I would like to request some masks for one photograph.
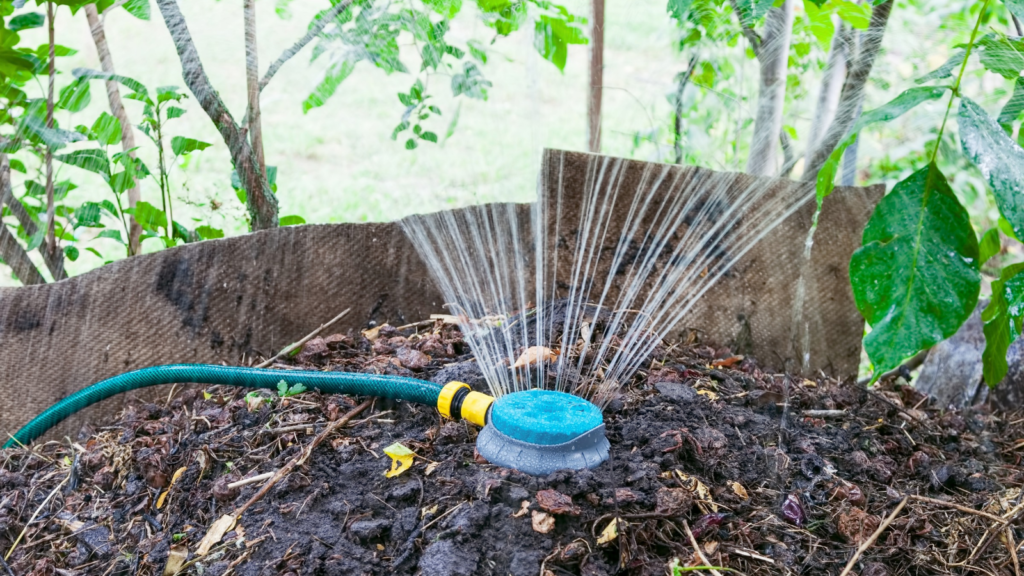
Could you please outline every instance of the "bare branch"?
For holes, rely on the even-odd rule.
[[[286,62],[297,54],[310,42],[332,21],[352,4],[352,0],[345,0],[335,5],[310,27],[305,35],[289,48],[284,51],[281,55],[269,68],[259,83],[259,88],[261,92],[282,66]]]
[[[741,32],[751,45],[751,48],[756,57],[760,60],[760,47],[762,43],[762,40],[752,27],[745,23],[744,23],[736,0],[730,0],[730,4],[736,16]]]
[[[183,79],[203,109],[213,122],[228,147],[237,172],[246,189],[246,201],[251,220],[251,227],[254,231],[278,226],[277,200],[270,188],[265,174],[256,168],[258,164],[252,149],[227,108],[212,85],[204,69],[184,18],[175,0],[156,0],[163,18],[177,50],[182,67]]]
[[[246,126],[248,130],[250,145],[253,149],[259,171],[265,174],[265,164],[262,134],[260,105],[259,101],[260,95],[258,71],[258,50],[256,22],[255,0],[244,0],[243,5],[245,28],[244,38],[245,42],[247,89],[248,110]]]
[[[803,176],[803,181],[815,181],[819,171],[838,144],[854,124],[859,109],[863,101],[864,87],[879,53],[887,24],[893,5],[893,0],[889,0],[872,8],[872,16],[868,29],[863,32],[856,55],[850,59],[849,73],[844,84],[837,113],[832,123],[819,144],[808,157]]]
[[[682,164],[682,143],[681,139],[682,123],[682,101],[684,92],[693,74],[698,61],[698,55],[695,54],[690,60],[687,71],[682,76],[678,84],[676,95],[674,122],[674,141],[675,163]]]

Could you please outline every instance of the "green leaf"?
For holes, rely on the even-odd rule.
[[[186,112],[185,110],[179,107],[173,106],[169,106],[167,109],[167,118],[168,120],[177,118],[183,116]]]
[[[865,349],[874,366],[875,377],[897,366],[905,359],[951,336],[973,311],[980,290],[979,247],[967,213],[953,194],[943,175],[933,163],[898,183],[876,207],[863,234],[862,245],[853,255],[850,265],[851,281],[857,307],[873,329],[864,339]]]
[[[738,17],[744,25],[753,27],[763,17],[764,17],[774,4],[774,0],[737,0],[736,5],[739,12]]]
[[[101,253],[96,250],[97,249],[91,247],[87,247],[86,250],[87,251],[93,254],[98,257],[98,258],[103,259],[103,257]]]
[[[958,116],[961,145],[965,154],[980,170],[987,180],[994,193],[1000,212],[1010,222],[1017,238],[1024,237],[1024,152],[984,110],[970,99],[962,96]]]
[[[474,62],[463,62],[463,72],[454,74],[451,81],[451,85],[453,96],[457,96],[464,94],[468,97],[486,101],[488,97],[488,93],[487,89],[493,84],[484,77]]]
[[[977,46],[982,49],[980,59],[983,66],[988,70],[1001,75],[1007,79],[1016,79],[1024,67],[1024,39],[1011,39],[1005,36],[992,33],[985,36],[977,41]]]
[[[832,0],[834,5],[836,5],[838,16],[856,29],[867,29],[870,23],[871,13],[871,8],[867,3],[860,4],[847,0]]]
[[[128,208],[123,211],[126,213],[132,214],[137,222],[144,228],[150,231],[154,231],[167,225],[167,219],[166,215],[163,211],[144,201],[139,201],[134,208]]]
[[[118,218],[118,208],[109,200],[101,200],[100,205],[111,217]]]
[[[102,231],[98,234],[97,238],[106,238],[115,240],[121,244],[125,244],[125,243],[121,235],[120,231],[111,229],[107,229]]]
[[[291,226],[304,224],[307,222],[301,216],[295,215],[289,215],[279,218],[279,226]]]
[[[115,145],[121,141],[122,133],[121,123],[119,119],[106,112],[102,112],[90,129],[100,143],[106,145]]]
[[[73,262],[77,260],[80,254],[78,249],[74,246],[65,246],[63,249],[65,255],[69,260]]]
[[[680,22],[683,22],[690,10],[693,0],[668,0],[667,7],[667,12],[669,13],[670,17]]]
[[[1008,134],[1013,131],[1011,124],[1019,117],[1024,108],[1024,78],[1018,77],[1014,83],[1014,88],[1011,97],[1004,106],[1000,112],[997,121]]]
[[[449,139],[454,133],[457,127],[459,121],[461,110],[461,102],[460,100],[458,104],[446,131],[445,140]]]
[[[138,19],[146,21],[150,20],[151,10],[149,0],[127,0],[124,5],[125,10]]]
[[[408,150],[412,150],[416,148],[417,148],[418,144],[415,138],[409,138],[405,143],[405,148]]]
[[[201,151],[211,146],[211,144],[194,139],[180,136],[176,136],[172,139],[171,144],[172,152],[177,156],[188,154],[194,151]]]
[[[834,11],[833,7],[822,8],[827,0],[804,0],[803,7],[808,19],[810,31],[814,36],[823,50],[828,50],[835,32],[835,24],[832,18]]]
[[[914,83],[921,84],[935,80],[950,78],[954,70],[962,65],[966,52],[964,49],[959,49],[944,63],[934,70],[915,80]]]
[[[179,92],[179,87],[172,85],[168,85],[166,86],[160,86],[156,88],[157,98],[157,103],[161,103],[171,101],[179,102],[187,96]]]
[[[984,233],[979,244],[979,266],[984,265],[987,261],[1000,252],[1001,248],[1001,242],[998,228],[991,228]]]
[[[12,157],[9,161],[10,167],[12,170],[20,172],[23,174],[27,174],[27,170],[24,164],[21,160]]]
[[[570,25],[565,20],[542,14],[535,24],[534,45],[543,58],[555,65],[560,71],[564,71],[568,50],[568,44],[587,44],[588,40],[581,29]]]
[[[101,207],[98,203],[92,202],[85,202],[75,210],[74,215],[75,219],[74,228],[85,227],[100,227],[101,221]]]
[[[436,134],[432,132],[428,131],[424,131],[420,136],[420,138],[428,142],[437,143],[438,139]]]
[[[982,355],[984,380],[991,387],[997,386],[1004,378],[1008,370],[1006,356],[1009,346],[1020,337],[1024,315],[1024,273],[1024,263],[1005,267],[1001,272],[1000,277],[992,283],[992,296],[989,304],[982,313],[983,331],[985,335],[986,345]]]
[[[85,149],[76,151],[62,155],[56,155],[54,158],[64,163],[84,169],[101,175],[108,179],[110,172],[110,164],[106,152],[98,149]]]
[[[144,85],[140,82],[129,77],[85,68],[76,68],[71,71],[74,77],[80,79],[89,79],[112,80],[120,83],[130,89],[138,95],[135,99],[144,101],[148,100],[148,92]]]
[[[223,238],[225,233],[221,230],[207,225],[203,225],[196,228],[195,230],[198,235],[205,240]]]
[[[476,40],[472,40],[467,41],[467,47],[471,56],[486,65],[488,59],[486,47],[483,44]]]
[[[123,170],[114,174],[110,177],[109,184],[112,190],[117,194],[119,194],[134,187],[136,183],[134,178],[127,170]]]
[[[438,14],[448,19],[452,19],[458,14],[461,9],[462,4],[462,0],[424,0],[424,4],[433,10]]]
[[[69,110],[71,112],[79,112],[86,108],[91,100],[89,85],[88,81],[76,81],[60,90],[59,99],[56,105],[57,108]]]
[[[320,82],[303,102],[302,106],[304,114],[314,108],[322,106],[335,92],[340,85],[354,70],[355,63],[346,60],[333,63],[327,70]]]
[[[1004,3],[1009,11],[1020,20],[1024,20],[1024,0],[1004,0]]]
[[[35,12],[29,12],[11,18],[7,25],[8,29],[14,32],[18,32],[22,30],[42,27],[45,23],[45,15]]]
[[[944,95],[948,87],[939,86],[935,87],[920,87],[908,89],[889,102],[877,108],[863,113],[848,134],[830,155],[817,175],[816,184],[817,201],[819,206],[822,202],[832,191],[834,187],[834,180],[844,152],[856,139],[860,130],[869,125],[879,122],[888,122],[901,116],[911,109],[924,102],[937,99]]]

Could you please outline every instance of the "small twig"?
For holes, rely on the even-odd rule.
[[[7,576],[16,576],[12,570],[6,561],[0,556],[0,565],[4,570]]]
[[[256,366],[256,368],[265,368],[272,365],[275,361],[288,354],[294,350],[300,347],[310,340],[345,316],[350,310],[350,308],[345,310],[332,319],[298,341],[287,346],[274,356],[262,363]]]
[[[70,478],[72,473],[70,472],[48,495],[35,511],[23,528],[13,543],[7,554],[3,556],[3,560],[8,560],[26,533],[29,527],[35,520],[42,510],[49,502],[53,496],[57,493]]]
[[[238,488],[272,478],[276,472],[266,472],[268,473],[261,474],[234,482],[227,485],[228,489],[233,489]]]
[[[773,559],[756,553],[754,552],[738,548],[730,548],[729,551],[738,555],[758,560],[774,565],[775,563]]]
[[[723,576],[720,572],[714,568],[701,549],[689,526],[687,521],[683,519],[683,527],[696,553],[709,572],[710,572],[715,576]]]
[[[302,424],[271,429],[262,430],[263,432],[271,434],[283,434],[293,432],[299,432],[313,429],[313,423],[308,423],[306,424]]]
[[[803,416],[813,418],[843,417],[849,414],[844,410],[826,410],[804,410],[802,413]]]
[[[1007,526],[1004,530],[1007,548],[1013,563],[1015,576],[1021,576],[1019,561],[1016,549],[1016,544],[1014,539],[1012,530]]]
[[[906,495],[894,510],[879,526],[875,531],[857,550],[840,574],[840,576],[847,576],[853,568],[859,558],[877,539],[885,529],[889,526],[906,504],[910,497]]]
[[[1002,524],[1006,522],[1006,519],[994,515],[983,511],[974,509],[951,502],[913,494],[909,496],[909,498],[923,502],[955,509],[967,513],[983,517]]]

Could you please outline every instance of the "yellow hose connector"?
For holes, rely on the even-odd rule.
[[[451,419],[462,418],[481,427],[486,426],[487,412],[494,400],[491,396],[471,390],[468,384],[455,381],[451,381],[443,387],[438,398],[437,407],[442,416]]]

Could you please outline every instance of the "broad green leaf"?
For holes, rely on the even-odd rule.
[[[994,193],[1001,214],[1010,222],[1017,238],[1024,237],[1024,152],[984,110],[970,99],[962,96],[959,107],[958,120],[961,143],[964,153],[980,170],[987,180]]]
[[[832,18],[834,10],[832,6],[825,6],[825,0],[804,0],[803,5],[808,20],[810,32],[814,35],[822,49],[828,50],[835,32],[835,24]]]
[[[151,231],[155,231],[159,228],[167,227],[167,219],[166,215],[163,211],[144,201],[139,201],[134,208],[128,208],[124,210],[125,213],[132,214],[137,222],[144,228]]]
[[[941,98],[948,88],[941,86],[935,87],[920,87],[908,89],[889,102],[879,107],[863,113],[848,134],[830,155],[817,175],[816,184],[817,203],[820,207],[822,201],[834,190],[834,180],[844,152],[856,139],[860,130],[869,125],[879,122],[888,122],[901,116],[911,109],[924,102]]]
[[[453,96],[458,96],[463,94],[470,98],[482,100],[487,100],[488,96],[488,90],[493,84],[485,78],[476,65],[472,62],[463,62],[463,72],[452,75],[451,85]]]
[[[966,52],[964,49],[958,49],[947,61],[934,70],[915,80],[915,83],[921,84],[935,80],[943,79],[951,77],[953,71],[962,65]]]
[[[135,180],[127,170],[124,170],[113,174],[110,178],[109,183],[111,188],[115,193],[119,194],[134,187],[136,183]]]
[[[1011,39],[1005,36],[992,33],[985,36],[977,41],[977,46],[982,49],[980,59],[983,66],[988,70],[1001,75],[1010,80],[1017,78],[1024,67],[1024,39]]]
[[[100,202],[100,206],[111,216],[118,219],[118,210],[116,206],[109,200],[104,200]]]
[[[335,92],[340,85],[354,70],[355,64],[347,60],[343,60],[332,64],[325,73],[322,79],[310,94],[303,102],[302,106],[304,114],[314,108],[322,106]]]
[[[110,166],[106,151],[95,149],[77,150],[63,155],[56,155],[55,159],[65,163],[71,165],[96,173],[108,178],[110,173]]]
[[[224,238],[224,233],[222,230],[211,227],[207,225],[196,227],[195,231],[201,238],[207,240],[211,239]]]
[[[73,184],[70,180],[62,180],[54,184],[54,197],[55,201],[59,202],[65,199],[69,192],[77,188],[77,185]]]
[[[1020,20],[1024,21],[1024,0],[1004,0],[1004,3],[1009,11]]]
[[[167,109],[167,118],[168,120],[177,118],[183,116],[186,112],[185,110],[179,107],[173,106],[169,106]]]
[[[100,227],[101,221],[101,207],[98,203],[92,202],[85,202],[74,211],[75,228],[84,227]]]
[[[7,26],[12,32],[17,32],[22,30],[42,27],[45,23],[45,15],[35,12],[29,12],[11,18]]]
[[[171,144],[172,152],[177,156],[190,153],[194,151],[201,151],[211,146],[211,144],[194,139],[180,136],[176,136],[172,139]]]
[[[1011,225],[1001,214],[997,222],[997,225],[1001,232],[1009,237],[1019,241],[1019,237],[1018,239]]]
[[[26,174],[27,170],[23,162],[19,159],[11,158],[9,161],[11,169],[15,171],[21,172],[22,174]]]
[[[150,20],[151,10],[149,0],[127,0],[124,4],[125,10],[138,19],[146,21]]]
[[[111,229],[107,229],[102,231],[98,234],[97,238],[105,238],[112,239],[122,244],[125,244],[120,231]]]
[[[840,18],[847,22],[855,29],[867,29],[870,23],[871,13],[871,7],[865,3],[860,4],[847,0],[833,0],[833,4],[835,4],[837,9],[836,11]]]
[[[415,138],[410,138],[406,140],[405,144],[405,148],[408,150],[412,150],[416,148],[417,148],[418,144]]]
[[[18,127],[18,131],[20,135],[34,139],[54,150],[62,148],[70,143],[85,140],[85,136],[76,132],[62,129],[57,127],[51,128],[47,128],[43,119],[33,114],[25,114],[20,119]]]
[[[460,12],[462,5],[462,0],[424,0],[424,4],[440,15],[448,19],[452,19]]]
[[[1012,132],[1012,124],[1020,115],[1024,108],[1024,78],[1019,77],[1015,80],[1014,87],[1011,97],[1003,107],[996,121],[999,123],[1008,134]]]
[[[54,45],[54,57],[66,57],[75,55],[79,51],[62,45]],[[36,56],[43,61],[47,61],[49,57],[49,51],[50,47],[49,44],[40,44],[35,51]]]
[[[129,77],[85,68],[74,68],[71,73],[76,78],[112,80],[120,83],[139,95],[137,99],[148,98],[148,94],[147,90],[143,84]]]
[[[684,21],[691,7],[693,0],[668,0],[667,7],[667,12],[669,13],[670,17],[680,22]]]
[[[560,71],[564,71],[568,50],[568,44],[587,44],[588,40],[581,29],[570,25],[564,20],[546,15],[541,15],[535,24],[534,45],[541,56],[555,65]]]
[[[471,56],[486,65],[488,59],[486,47],[478,41],[474,40],[469,40],[467,43],[467,47]]]
[[[862,246],[853,255],[850,266],[851,281],[857,307],[873,329],[864,339],[865,349],[874,366],[875,377],[897,366],[905,359],[951,336],[973,311],[980,290],[979,247],[967,213],[956,198],[939,169],[933,163],[900,182],[876,207],[863,234]]]
[[[80,254],[78,249],[74,246],[65,246],[63,249],[65,255],[69,260],[73,262],[77,260]]]
[[[160,86],[156,88],[157,98],[157,102],[160,103],[171,101],[178,102],[187,96],[179,92],[179,87],[172,85]]]
[[[979,244],[979,266],[984,265],[987,261],[1000,252],[1001,248],[1001,242],[998,228],[991,228],[984,233]]]
[[[737,0],[736,5],[739,11],[738,17],[745,25],[753,27],[767,14],[774,4],[774,0]]]
[[[121,126],[119,119],[106,112],[102,112],[90,129],[100,143],[106,145],[114,145],[120,142],[122,137]]]
[[[189,243],[195,240],[196,238],[185,226],[176,221],[172,223],[173,238],[180,239],[185,243]]]
[[[307,222],[301,216],[295,215],[288,215],[280,218],[279,221],[280,226],[289,226],[305,224]]]
[[[985,335],[986,345],[982,355],[984,380],[990,387],[994,387],[1002,381],[1008,370],[1006,356],[1009,346],[1020,336],[1024,317],[1024,273],[1024,264],[1015,264],[1002,269],[999,279],[992,282],[992,296],[989,304],[982,313],[983,331]]]
[[[435,133],[428,131],[424,131],[419,135],[421,139],[434,143],[437,143],[437,136]]]

